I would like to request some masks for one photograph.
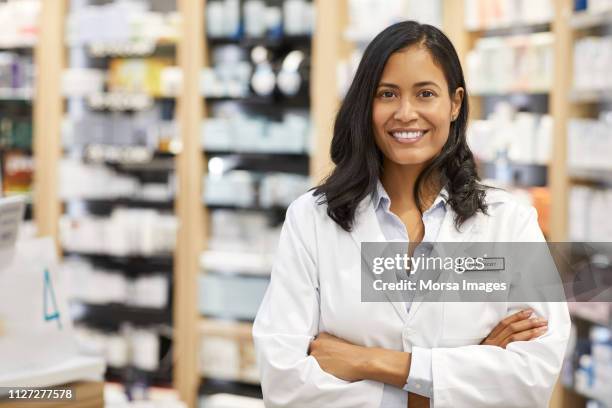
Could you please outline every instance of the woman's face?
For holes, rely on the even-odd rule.
[[[464,90],[459,87],[451,98],[448,92],[448,85],[442,70],[434,61],[428,50],[423,46],[415,45],[394,54],[388,59],[375,95],[373,106],[373,123],[376,143],[385,156],[385,168],[390,164],[424,166],[440,153],[449,136],[450,124],[459,113]]]

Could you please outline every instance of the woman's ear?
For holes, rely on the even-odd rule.
[[[459,114],[461,107],[464,95],[464,90],[462,87],[458,87],[460,88],[457,88],[454,94],[451,99],[451,121],[452,121],[456,120]]]

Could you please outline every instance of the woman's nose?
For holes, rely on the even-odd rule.
[[[408,122],[417,118],[418,114],[415,109],[410,102],[406,100],[402,100],[399,105],[394,115],[394,119],[399,121]]]

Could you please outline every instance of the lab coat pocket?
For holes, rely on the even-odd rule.
[[[479,344],[482,339],[486,338],[491,331],[499,321],[503,315],[502,309],[505,309],[505,304],[501,303],[475,302],[445,302],[443,309],[443,325],[441,333],[441,337],[442,343],[447,346],[459,346],[471,344]]]

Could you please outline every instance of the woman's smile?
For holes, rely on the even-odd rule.
[[[398,143],[410,145],[416,143],[422,139],[426,135],[428,131],[427,129],[394,129],[388,132],[389,136],[396,140]]]

